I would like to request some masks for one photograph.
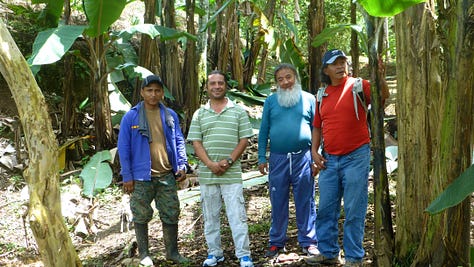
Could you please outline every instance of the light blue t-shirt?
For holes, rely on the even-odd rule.
[[[270,153],[280,153],[285,154],[291,152],[296,152],[311,147],[311,137],[312,125],[315,109],[315,96],[302,90],[300,101],[295,106],[287,108],[279,105],[276,93],[269,96],[265,100],[259,133],[258,144],[258,160],[259,164],[267,162],[266,156],[267,146],[270,146]]]

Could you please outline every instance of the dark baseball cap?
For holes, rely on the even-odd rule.
[[[150,75],[143,79],[141,88],[143,88],[147,86],[152,83],[157,83],[161,85],[163,88],[163,83],[160,77],[156,75]]]
[[[322,62],[324,66],[325,65],[332,64],[336,59],[340,57],[345,57],[343,58],[347,59],[347,57],[343,51],[337,49],[333,49],[328,51],[324,54]]]

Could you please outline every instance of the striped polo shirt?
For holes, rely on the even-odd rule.
[[[237,145],[240,139],[252,137],[253,133],[252,128],[247,114],[245,110],[228,99],[227,105],[220,113],[216,113],[210,106],[209,100],[205,105],[194,112],[187,139],[190,141],[201,141],[210,159],[214,161],[219,161],[223,159],[227,159]],[[218,176],[211,172],[209,168],[201,161],[199,165],[199,184],[221,184],[242,183],[242,177],[240,159],[237,159],[231,167],[222,175]]]

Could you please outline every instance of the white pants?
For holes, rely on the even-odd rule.
[[[208,255],[223,256],[223,251],[221,245],[220,222],[220,213],[222,205],[222,199],[224,200],[227,218],[230,226],[235,248],[235,254],[238,259],[244,256],[250,256],[248,228],[247,223],[247,219],[243,194],[242,184],[223,184],[201,185],[200,184],[202,209],[204,218],[204,232],[208,247]]]

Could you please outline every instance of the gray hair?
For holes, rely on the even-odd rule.
[[[277,82],[276,75],[280,70],[284,69],[288,69],[292,71],[296,78],[296,81],[299,82],[301,82],[300,81],[297,69],[291,64],[287,63],[283,63],[275,67],[274,72],[274,78]]]

